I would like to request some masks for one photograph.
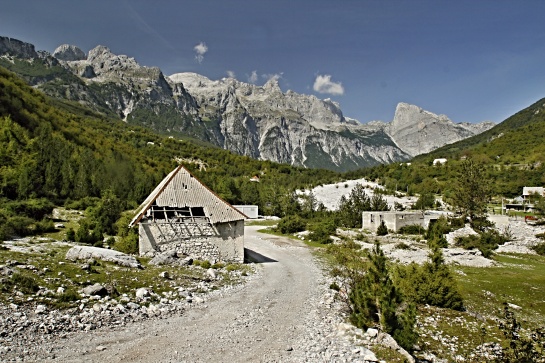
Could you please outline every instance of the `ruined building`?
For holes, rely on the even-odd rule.
[[[180,165],[165,177],[141,205],[136,216],[130,223],[131,227],[138,224],[139,228],[139,254],[145,256],[152,256],[159,252],[174,251],[181,255],[185,255],[204,260],[230,262],[243,262],[244,256],[244,220],[246,216],[233,207],[209,189],[197,179],[186,169]]]

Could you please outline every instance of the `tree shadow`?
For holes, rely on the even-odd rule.
[[[270,258],[247,248],[244,248],[244,262],[247,263],[270,263],[277,262],[279,261]]]

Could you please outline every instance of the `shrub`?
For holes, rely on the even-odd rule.
[[[465,249],[479,249],[484,257],[489,258],[493,252],[498,246],[503,244],[508,241],[507,237],[494,230],[489,230],[479,235],[461,236],[456,238],[455,245],[461,247]]]
[[[461,216],[463,217],[454,217],[448,218],[448,222],[450,226],[454,229],[456,229],[463,228],[465,225],[465,217]]]
[[[401,234],[416,235],[422,235],[426,233],[426,229],[420,225],[416,224],[411,224],[413,225],[407,225],[402,227],[397,231]]]
[[[394,248],[397,249],[406,250],[410,250],[411,248],[410,246],[403,242],[400,242],[396,244]]]
[[[290,234],[298,232],[305,230],[305,224],[304,220],[300,217],[296,215],[292,215],[284,217],[280,220],[277,226],[278,231],[283,234]]]
[[[131,229],[127,236],[121,238],[114,244],[113,248],[121,252],[129,254],[137,254],[139,250],[139,237],[137,233],[134,229]]]
[[[504,320],[500,321],[499,328],[502,333],[508,342],[507,346],[503,347],[500,357],[494,361],[504,363],[535,362],[545,362],[545,326],[530,332],[527,337],[523,330],[521,324],[516,318],[513,312],[509,310],[508,306],[505,302],[504,313]]]
[[[38,234],[50,232],[54,232],[56,230],[53,221],[49,219],[43,219],[42,221],[38,222],[35,223],[34,233]]]
[[[79,300],[79,296],[74,290],[70,289],[68,289],[59,296],[58,299],[59,302],[70,302],[77,301]]]
[[[426,304],[456,310],[463,310],[463,299],[458,290],[456,281],[449,268],[444,262],[441,249],[435,247],[429,255],[430,260],[420,266],[414,263],[408,266],[398,266],[397,270],[396,283],[408,299],[418,304]]]
[[[71,241],[74,242],[75,240],[75,231],[71,228],[69,228],[66,232],[66,237],[65,237],[67,241]]]
[[[317,243],[326,244],[332,243],[332,240],[330,236],[336,234],[336,226],[334,222],[330,220],[321,223],[315,224],[310,227],[311,234],[307,237],[312,241]]]
[[[207,269],[211,268],[212,265],[211,265],[210,261],[206,260],[200,262],[200,267],[204,269]]]
[[[10,282],[13,287],[18,289],[22,292],[26,294],[33,294],[39,290],[39,286],[35,279],[30,276],[24,275],[20,273],[14,273],[11,277]]]
[[[541,243],[534,246],[532,246],[532,248],[536,253],[540,255],[545,256],[545,243]]]
[[[379,236],[383,236],[388,234],[388,230],[384,222],[385,221],[381,221],[381,222],[378,228],[377,229],[377,235]]]

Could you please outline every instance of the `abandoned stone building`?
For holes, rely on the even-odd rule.
[[[222,199],[203,184],[186,169],[180,165],[165,177],[141,205],[137,214],[131,222],[130,226],[138,225],[139,235],[139,254],[145,256],[152,256],[158,253],[169,251],[175,251],[179,254],[202,260],[230,262],[243,262],[244,256],[244,221],[246,216]]]

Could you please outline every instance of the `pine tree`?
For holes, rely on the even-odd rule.
[[[404,303],[402,295],[398,291],[390,277],[384,253],[377,241],[371,253],[367,254],[369,265],[366,273],[354,281],[349,298],[352,310],[350,317],[352,323],[361,328],[367,328],[375,325],[385,332],[391,335],[406,349],[411,349],[417,338],[417,335],[413,328],[416,320],[414,306]]]

